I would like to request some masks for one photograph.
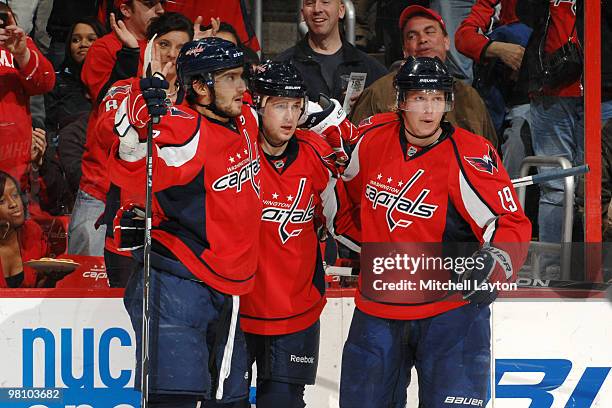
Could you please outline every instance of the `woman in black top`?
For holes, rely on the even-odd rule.
[[[66,43],[66,57],[56,77],[56,84],[53,90],[45,96],[46,122],[46,129],[53,145],[53,139],[59,130],[71,122],[83,112],[91,111],[91,101],[81,80],[81,70],[88,50],[95,40],[105,34],[105,30],[100,23],[93,18],[87,17],[78,20],[74,23],[69,31]]]

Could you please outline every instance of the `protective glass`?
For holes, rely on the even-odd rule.
[[[453,93],[437,90],[406,90],[404,91],[399,91],[397,97],[399,110],[415,112],[447,112],[452,110],[453,104]]]

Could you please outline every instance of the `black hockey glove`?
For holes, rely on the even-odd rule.
[[[150,115],[159,117],[164,115],[167,111],[166,98],[166,94],[165,90],[169,89],[169,84],[161,74],[156,73],[153,77],[142,78],[139,85],[144,99]]]
[[[493,302],[497,297],[499,292],[496,286],[497,283],[507,282],[513,277],[513,270],[510,256],[504,251],[495,247],[487,246],[477,251],[472,257],[475,261],[475,266],[459,276],[459,282],[466,283],[467,289],[462,290],[464,299],[477,304],[487,305]]]
[[[113,221],[113,239],[119,251],[127,251],[141,248],[144,244],[145,218],[145,213],[143,208],[133,204],[120,207]]]

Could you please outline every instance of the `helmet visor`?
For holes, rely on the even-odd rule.
[[[439,90],[404,90],[398,92],[397,99],[398,105],[398,109],[403,111],[420,112],[447,112],[452,110],[453,106],[453,93]]]
[[[254,100],[259,114],[263,115],[263,109],[267,106],[278,114],[285,112],[293,116],[297,114],[298,119],[302,115],[308,102],[308,98],[306,95],[299,98],[280,96],[255,94]],[[275,103],[271,104],[268,103],[270,98],[274,98]]]

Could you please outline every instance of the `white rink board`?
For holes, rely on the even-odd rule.
[[[129,408],[138,406],[138,394],[128,389],[133,383],[134,335],[120,298],[88,298],[78,299],[0,298],[0,387],[22,387],[30,382],[37,387],[66,387],[63,404],[9,403],[0,402],[1,407],[74,408]],[[612,307],[603,301],[537,300],[515,300],[496,301],[493,311],[493,351],[499,367],[500,360],[513,360],[511,364],[530,364],[539,359],[541,364],[531,372],[504,374],[496,390],[515,390],[513,395],[537,394],[535,403],[527,398],[497,398],[487,406],[497,408],[580,408],[585,407],[612,408],[612,374],[602,377],[604,370],[596,367],[612,367]],[[351,298],[331,298],[322,317],[319,373],[316,386],[306,388],[307,407],[337,408],[342,348],[351,321],[354,304]],[[546,374],[552,380],[551,403],[545,403],[545,393],[538,385]],[[409,407],[416,407],[416,385],[409,388]],[[584,391],[573,396],[574,403],[566,404],[575,388]],[[568,374],[558,368],[572,365]]]

